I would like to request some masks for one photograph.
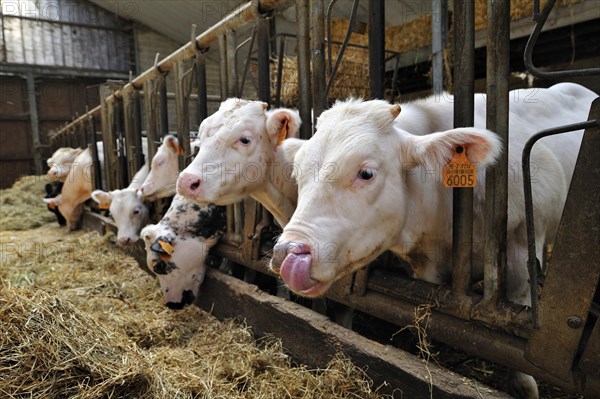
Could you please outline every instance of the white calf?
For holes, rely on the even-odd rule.
[[[381,101],[349,101],[337,103],[320,117],[315,135],[295,153],[295,174],[299,190],[298,206],[275,246],[271,266],[295,293],[312,297],[324,294],[334,281],[365,266],[387,249],[395,252],[410,264],[417,278],[440,284],[450,276],[450,261],[452,214],[452,191],[444,188],[440,180],[441,168],[449,162],[458,146],[463,147],[470,162],[478,165],[477,186],[474,190],[474,238],[482,237],[485,171],[482,166],[495,160],[501,149],[496,135],[485,130],[485,97],[477,94],[475,128],[462,128],[418,137],[395,120],[401,109]],[[549,127],[586,120],[591,102],[598,96],[580,85],[565,83],[546,89],[530,89],[511,92],[510,118],[509,165],[519,165],[524,142],[535,132]],[[531,159],[537,170],[534,176],[533,193],[538,255],[544,242],[553,240],[566,196],[582,134],[570,134],[548,138],[536,145]],[[526,245],[522,182],[518,179],[508,179],[508,252],[507,295],[510,300],[523,304],[530,304],[526,264]],[[452,119],[451,106],[442,104],[436,114],[436,103],[426,101],[402,107],[414,114],[415,108],[423,108],[422,115],[435,115],[434,119]],[[537,388],[531,377],[518,373],[514,380],[523,397],[537,397]],[[482,270],[482,245],[474,245],[474,278],[480,278]],[[413,123],[429,122],[421,119]]]
[[[71,166],[74,161],[84,150],[80,148],[63,147],[56,150],[51,157],[47,159],[47,164],[49,168],[47,175],[50,181],[64,182],[67,178],[70,172]]]

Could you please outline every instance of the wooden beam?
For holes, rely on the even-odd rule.
[[[499,392],[473,382],[469,383],[464,377],[431,363],[427,365],[416,357],[391,346],[379,344],[332,322],[324,316],[314,312],[298,304],[267,294],[256,287],[212,269],[208,269],[198,302],[199,306],[221,319],[230,318],[237,318],[252,326],[255,334],[259,337],[269,334],[279,337],[293,358],[312,367],[324,367],[337,353],[342,352],[373,379],[375,386],[386,384],[382,389],[390,393],[401,389],[403,398],[430,398],[429,373],[433,381],[432,394],[434,398],[466,398],[479,397],[478,392],[485,392],[485,398],[510,398],[507,394]]]

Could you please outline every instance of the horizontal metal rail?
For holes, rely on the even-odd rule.
[[[235,30],[260,17],[262,13],[269,10],[286,8],[294,3],[290,0],[253,0],[241,5],[226,16],[220,21],[196,37],[195,43],[189,42],[162,60],[154,67],[149,68],[122,88],[106,98],[106,102],[112,102],[116,99],[122,97],[125,92],[130,92],[141,89],[145,81],[156,78],[161,74],[165,74],[172,70],[176,62],[193,58],[197,48],[204,49],[208,48],[210,44],[216,41],[219,35],[226,33],[227,30]],[[100,114],[100,105],[78,118],[69,125],[78,123],[92,116]],[[55,133],[60,134],[69,127],[67,125]]]
[[[535,228],[533,210],[533,203],[531,181],[530,156],[534,144],[541,139],[550,136],[595,127],[600,127],[600,120],[596,119],[594,120],[566,125],[543,130],[533,135],[525,144],[522,155],[522,161],[523,181],[525,205],[528,252],[528,260],[527,264],[530,282],[531,298],[531,306],[533,314],[537,314],[537,268],[536,255]],[[537,318],[534,318],[534,327],[537,327]]]

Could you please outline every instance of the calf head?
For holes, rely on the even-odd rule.
[[[184,155],[184,150],[179,143],[177,138],[172,135],[166,135],[162,144],[158,149],[152,160],[150,172],[141,187],[141,192],[144,197],[150,201],[160,198],[170,197],[175,194],[175,188],[179,172],[179,156]]]
[[[49,168],[46,176],[52,181],[57,181],[64,182],[69,175],[72,163],[73,163],[77,156],[81,154],[83,150],[79,148],[62,147],[56,150],[51,157],[47,159],[47,164]]]
[[[200,287],[204,279],[206,268],[205,259],[211,247],[216,243],[216,239],[204,241],[192,238],[184,238],[176,237],[171,230],[159,225],[148,225],[142,230],[141,235],[144,241],[147,255],[147,264],[149,268],[158,278],[165,301],[166,306],[172,309],[181,309],[185,306],[191,304],[199,294]]]
[[[120,190],[114,190],[110,192],[106,192],[101,190],[96,190],[92,192],[92,199],[98,203],[100,208],[109,210],[117,226],[118,230],[117,236],[118,244],[123,246],[134,243],[138,241],[140,231],[147,221],[149,212],[147,207],[144,203],[141,193],[133,188],[127,188]]]
[[[394,121],[400,112],[400,107],[380,100],[366,101],[350,100],[336,104],[319,118],[316,134],[295,153],[295,166],[294,175],[298,184],[298,205],[290,221],[285,227],[274,248],[271,267],[293,291],[301,295],[313,297],[324,294],[332,283],[347,274],[362,268],[382,253],[403,241],[402,232],[410,209],[414,209],[413,204],[428,195],[437,195],[442,182],[426,183],[410,179],[410,170],[421,167],[430,170],[440,170],[452,157],[457,146],[463,146],[471,163],[489,163],[499,154],[500,145],[496,136],[490,132],[469,128],[456,129],[424,136],[415,136],[394,127]],[[434,218],[437,210],[431,209],[431,215],[423,214],[421,220]]]
[[[297,135],[300,123],[298,112],[294,110],[282,109],[267,111],[267,104],[259,101],[250,101],[233,98],[223,102],[217,112],[203,121],[199,129],[200,149],[193,161],[180,175],[177,184],[178,193],[195,202],[204,204],[211,203],[222,205],[232,204],[241,200],[264,186],[269,177],[270,170],[273,166],[273,158],[276,150],[286,137],[292,137]]]
[[[72,202],[74,201],[64,200],[62,194],[52,198],[44,198],[44,202],[46,202],[50,210],[55,209],[64,217],[67,226],[71,231],[79,229],[81,225],[81,218],[83,211],[83,204]]]

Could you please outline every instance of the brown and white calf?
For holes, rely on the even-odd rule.
[[[180,309],[194,301],[198,294],[205,275],[206,265],[205,261],[209,251],[217,242],[224,232],[226,224],[225,213],[225,208],[215,205],[199,206],[179,195],[175,195],[171,206],[161,221],[155,225],[149,225],[142,229],[141,235],[144,241],[147,255],[147,264],[149,268],[158,278],[165,300],[166,306],[172,309]]]
[[[45,198],[44,201],[51,207],[57,207],[59,211],[65,219],[67,226],[70,230],[74,230],[78,228],[83,209],[83,203],[90,198],[93,188],[93,163],[91,153],[89,149],[85,149],[74,159],[71,166],[67,177],[62,188],[61,194],[53,198]],[[102,143],[97,143],[99,154],[99,160],[102,165],[103,162],[103,148]]]
[[[80,148],[63,147],[56,150],[51,157],[47,159],[47,164],[49,168],[47,175],[50,181],[64,182],[69,175],[71,166],[75,160],[84,150]]]
[[[439,103],[402,105],[402,114],[399,107],[382,101],[351,100],[337,103],[319,118],[316,134],[295,153],[295,173],[299,191],[298,206],[275,246],[271,266],[294,292],[311,298],[324,294],[334,281],[365,266],[386,250],[394,251],[412,265],[415,277],[439,284],[451,276],[450,263],[452,212],[452,190],[445,189],[440,179],[442,167],[449,162],[458,146],[463,147],[470,162],[478,165],[477,186],[474,190],[474,238],[483,237],[485,165],[494,162],[501,150],[497,136],[485,129],[485,97],[477,94],[475,105],[475,128],[460,128],[420,136],[398,123],[404,118],[414,118],[413,125],[430,124],[430,115],[452,121],[452,104]],[[509,165],[519,165],[524,144],[533,133],[546,128],[586,120],[591,103],[598,95],[581,86],[563,82],[548,89],[526,89],[511,92],[509,142],[508,147]],[[538,143],[532,153],[531,161],[537,168],[533,190],[537,250],[539,256],[544,242],[552,242],[560,219],[581,139],[581,133],[555,136]],[[508,179],[508,242],[507,295],[510,300],[526,305],[530,303],[526,263],[527,246],[522,182],[518,179]],[[537,397],[537,388],[532,378],[518,373],[513,381],[521,397]],[[482,275],[482,245],[474,245],[474,279]]]
[[[290,176],[294,166],[286,159],[284,148],[298,145],[303,141],[293,138],[297,135],[300,124],[300,119],[297,111],[288,109],[266,110],[267,103],[232,98],[223,102],[217,112],[203,121],[199,130],[200,149],[193,161],[180,175],[177,184],[178,193],[197,203],[215,203],[221,205],[232,204],[250,196],[265,206],[281,226],[285,226],[296,207],[297,192],[296,183]]]

